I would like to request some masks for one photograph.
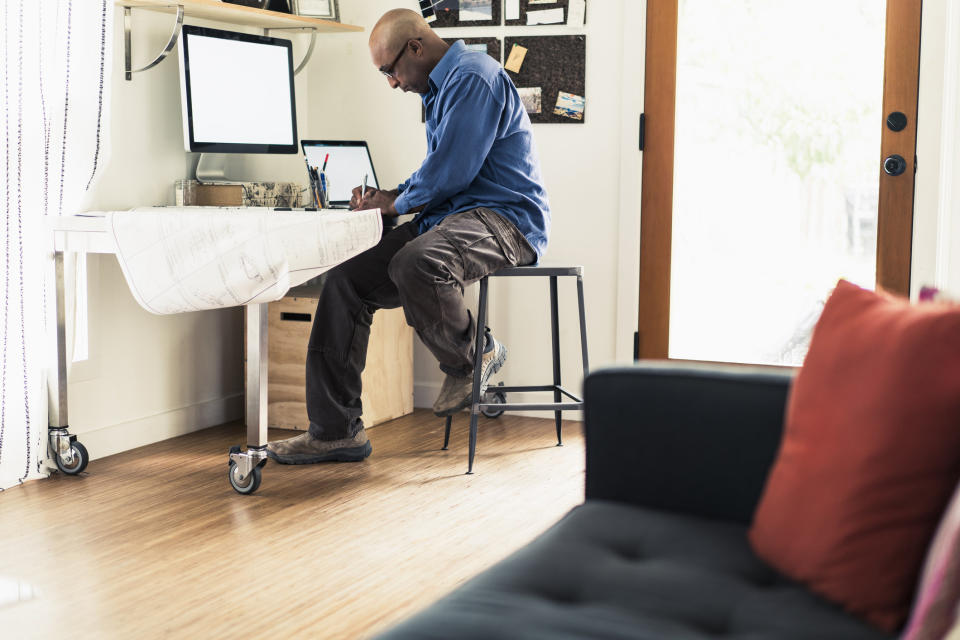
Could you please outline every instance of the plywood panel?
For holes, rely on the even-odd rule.
[[[269,361],[268,378],[268,426],[277,428],[306,429],[308,425],[305,397],[305,371],[307,347],[317,300],[309,298],[288,297],[269,305],[268,322]],[[362,397],[364,425],[372,426],[408,414],[413,410],[413,330],[407,325],[401,309],[379,310],[375,313],[368,350],[366,367],[362,375],[363,391]]]

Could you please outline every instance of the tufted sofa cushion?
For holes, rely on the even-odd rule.
[[[641,508],[599,500],[588,500],[525,548],[470,581],[418,615],[379,637],[387,639],[416,638],[473,638],[479,640],[541,638],[625,638],[686,640],[711,638],[750,639],[769,638],[835,640],[858,639],[871,640],[891,637],[858,621],[776,573],[755,556],[748,545],[745,525]]]

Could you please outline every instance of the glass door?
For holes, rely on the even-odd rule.
[[[909,202],[888,203],[897,218],[912,220],[912,182],[919,41],[919,2],[862,0],[790,2],[783,0],[648,0],[646,135],[642,201],[640,356],[799,366],[824,301],[840,277],[871,289],[878,281],[878,266],[890,245],[908,252],[885,266],[896,276],[881,285],[895,290],[909,280],[909,224],[883,228],[882,177],[909,182]],[[901,121],[886,123],[885,52],[890,50],[888,10],[897,4],[916,8],[916,41],[905,46],[913,52],[913,96],[905,98]],[[671,132],[659,130],[669,115],[654,111],[670,87],[650,87],[670,71],[674,78]],[[884,132],[890,132],[904,164],[885,173]],[[893,39],[904,38],[903,19],[896,17]],[[663,24],[672,21],[675,41],[665,36]],[[903,236],[884,242],[883,233]],[[659,22],[660,34],[649,33]]]

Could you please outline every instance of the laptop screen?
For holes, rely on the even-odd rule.
[[[321,170],[328,155],[325,172],[328,186],[330,205],[347,206],[352,196],[352,189],[362,185],[364,175],[368,176],[367,187],[379,188],[368,147],[366,141],[336,141],[302,140],[301,143],[304,154],[309,165]]]

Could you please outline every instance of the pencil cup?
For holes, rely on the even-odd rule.
[[[326,173],[322,171],[319,172],[320,184],[320,192],[321,206],[324,208],[329,208],[330,204],[329,195],[330,183]]]

